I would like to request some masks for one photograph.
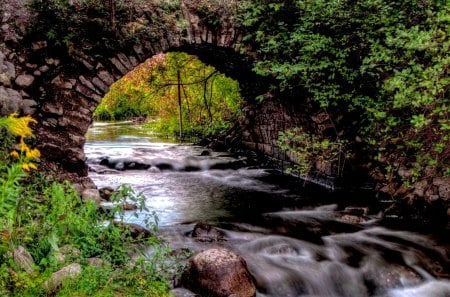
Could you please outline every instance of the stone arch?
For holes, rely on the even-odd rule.
[[[24,0],[6,0],[0,7],[3,17],[1,27],[3,38],[0,42],[0,107],[3,114],[14,111],[33,115],[39,122],[37,129],[38,145],[46,162],[52,171],[61,173],[63,178],[74,180],[87,176],[87,168],[83,149],[86,132],[92,121],[92,114],[111,84],[116,81],[146,59],[158,53],[170,51],[182,51],[199,56],[200,59],[240,82],[244,97],[251,98],[259,87],[255,74],[251,70],[251,57],[239,53],[239,46],[241,39],[241,33],[229,17],[221,18],[221,23],[213,26],[203,21],[189,0],[182,0],[180,5],[181,17],[186,26],[182,31],[178,28],[166,28],[159,34],[160,38],[142,36],[132,44],[125,47],[114,49],[109,56],[92,56],[80,50],[74,49],[68,57],[47,50],[47,40],[31,40],[25,44],[22,40],[28,27],[33,25],[32,14],[26,6]],[[155,17],[146,11],[135,11],[143,18]],[[21,21],[13,27],[12,22]]]

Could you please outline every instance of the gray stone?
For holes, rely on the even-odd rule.
[[[62,116],[64,112],[63,107],[60,105],[58,105],[44,104],[41,110],[45,112],[46,113],[53,114],[58,116]]]
[[[80,264],[74,263],[73,263],[52,274],[49,280],[48,280],[44,283],[44,287],[49,291],[54,291],[58,289],[65,280],[72,278],[74,278],[80,275],[82,271]]]
[[[35,78],[34,77],[34,76],[27,74],[21,74],[16,78],[15,82],[18,86],[22,88],[26,88],[30,87],[33,83]]]
[[[63,80],[62,79],[59,75],[54,78],[53,79],[51,82],[53,84],[60,87],[63,83]]]
[[[64,151],[67,160],[74,164],[77,164],[85,160],[85,156],[84,151],[81,147],[72,147],[68,146],[70,147]]]
[[[61,87],[61,88],[70,90],[71,89],[73,88],[73,84],[69,82],[64,82]]]
[[[70,245],[65,245],[61,247],[55,252],[54,256],[58,263],[62,264],[72,259],[79,258],[81,254],[80,250]]]
[[[88,258],[87,260],[89,264],[90,265],[96,267],[101,267],[108,264],[108,262],[100,258],[94,257],[92,258]]]
[[[443,184],[439,186],[439,194],[440,198],[444,199],[445,200],[450,200],[450,184]]]
[[[119,53],[117,56],[120,61],[125,67],[126,69],[131,70],[133,67],[132,63],[131,63],[126,55],[122,53]]]
[[[436,177],[438,178],[434,178],[433,183],[433,185],[437,186],[446,185],[450,185],[450,177]]]
[[[98,77],[94,77],[92,81],[92,83],[105,93],[107,93],[109,91],[109,87],[100,79]]]
[[[30,69],[34,69],[33,70],[37,68],[39,66],[36,64],[26,63],[25,66]]]
[[[97,76],[108,85],[109,85],[113,84],[115,80],[114,78],[109,72],[105,71],[101,71],[97,73]]]
[[[132,56],[131,56],[129,57],[128,57],[133,67],[137,67],[135,66],[139,65],[139,63],[136,57]]]
[[[44,48],[47,47],[47,41],[36,41],[38,42],[33,42],[32,45],[32,49],[35,50],[39,50]]]
[[[3,85],[8,87],[11,86],[11,81],[15,79],[16,74],[15,67],[11,62],[6,61],[3,65],[0,62],[0,84],[4,84]]]
[[[8,73],[0,73],[0,85],[5,85],[3,86],[10,87],[11,85],[11,78],[6,74]]]
[[[238,297],[252,297],[256,295],[256,288],[252,277],[247,268],[246,262],[243,258],[231,251],[224,249],[210,249],[197,254],[190,258],[188,266],[183,274],[182,281],[183,285],[189,289],[202,295],[214,297],[227,297],[231,296]]]
[[[92,83],[83,76],[79,76],[79,80],[81,84],[95,92],[99,92],[98,91]]]
[[[111,62],[119,72],[123,75],[125,75],[128,71],[128,70],[116,57],[110,59]]]
[[[21,101],[21,105],[20,108],[21,108],[23,113],[29,115],[31,115],[35,113],[37,105],[37,102],[33,100],[29,99],[25,99]]]
[[[426,189],[427,189],[429,185],[427,180],[422,180],[414,184],[414,194],[420,197],[424,197]]]
[[[96,189],[84,189],[81,194],[82,200],[85,201],[93,201],[96,203],[100,203],[101,201],[101,199],[99,191]]]
[[[0,86],[0,114],[3,115],[8,115],[15,112],[19,112],[22,101],[22,97],[19,92],[16,91],[12,89],[6,88]]]
[[[42,73],[38,70],[37,70],[33,72],[33,75],[36,76],[40,76]]]
[[[170,293],[175,297],[201,297],[201,296],[186,289],[182,288],[177,288],[170,291]]]
[[[15,264],[22,268],[24,270],[30,273],[34,272],[34,266],[35,264],[33,259],[31,255],[23,246],[18,246],[13,252],[13,257]]]
[[[50,66],[44,65],[40,67],[39,66],[39,71],[43,73],[47,72],[50,68],[48,67]]]
[[[192,237],[194,237],[197,241],[204,242],[208,242],[225,241],[224,234],[224,232],[208,224],[204,223],[197,223],[194,228],[192,232]]]
[[[55,62],[56,61],[52,58],[46,58],[45,61],[48,65],[53,65]]]
[[[137,224],[122,222],[118,221],[114,221],[113,224],[121,228],[126,232],[127,232],[129,236],[136,239],[138,238],[143,239],[152,236],[152,233],[147,229]]]
[[[51,127],[53,128],[57,127],[57,123],[58,123],[57,119],[53,118],[46,118],[42,123],[43,125],[47,127]]]

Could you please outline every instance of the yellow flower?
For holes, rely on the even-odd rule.
[[[30,171],[30,168],[28,163],[25,163],[21,164],[22,169],[24,169],[26,171]]]
[[[39,150],[35,148],[36,149],[29,150],[31,149],[26,150],[26,157],[32,159],[36,159],[40,157],[41,155]]]
[[[20,140],[19,145],[21,152],[25,152],[30,151],[30,149],[26,143],[24,141],[24,137],[21,137]]]
[[[10,156],[14,158],[19,158],[19,153],[15,150],[14,150],[10,152]]]
[[[8,118],[8,130],[14,135],[20,136],[23,137],[28,137],[33,135],[32,130],[29,126],[31,122],[32,123],[36,123],[38,122],[29,115],[22,117],[18,118],[16,113],[12,113]]]
[[[33,163],[29,162],[31,163],[28,163],[28,168],[29,166],[30,170],[32,169],[33,170],[37,170],[37,166]]]

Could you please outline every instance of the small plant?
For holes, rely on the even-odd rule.
[[[293,168],[289,168],[289,172],[297,174],[301,176],[306,176],[312,173],[315,168],[316,163],[319,162],[324,166],[331,166],[337,164],[336,176],[342,176],[345,164],[345,160],[349,157],[349,153],[346,147],[347,143],[343,140],[338,139],[333,141],[326,139],[319,139],[317,136],[309,134],[299,128],[295,128],[281,132],[280,132],[277,144],[283,151],[293,154],[296,164]]]

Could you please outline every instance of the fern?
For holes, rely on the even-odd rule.
[[[4,217],[8,219],[11,219],[13,215],[17,210],[18,203],[18,199],[21,188],[20,181],[26,175],[22,168],[20,164],[14,164],[7,168],[7,173],[5,178],[0,178],[0,218]]]

